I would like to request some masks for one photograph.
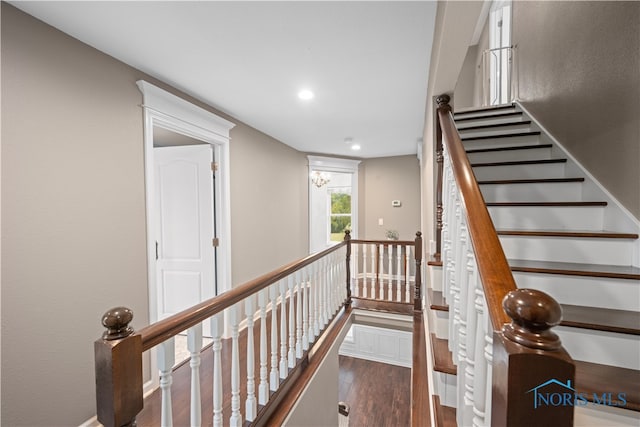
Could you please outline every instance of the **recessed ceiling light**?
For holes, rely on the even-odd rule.
[[[357,151],[361,149],[361,146],[358,144],[353,144],[351,147],[352,150]]]
[[[298,92],[298,97],[303,100],[309,100],[314,98],[314,94],[311,90],[305,89],[302,90]]]

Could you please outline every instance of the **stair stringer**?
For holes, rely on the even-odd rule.
[[[565,166],[566,176],[576,176],[585,178],[583,185],[583,200],[602,200],[608,203],[604,211],[603,224],[603,230],[633,233],[640,233],[640,219],[637,218],[626,208],[583,166],[536,118],[531,112],[518,101],[514,101],[517,109],[521,110],[524,114],[541,133],[540,138],[540,143],[552,143],[552,157],[566,157],[568,161]],[[636,239],[633,245],[632,260],[632,266],[640,267],[640,239]]]

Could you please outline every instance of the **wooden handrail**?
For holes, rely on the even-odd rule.
[[[280,268],[249,281],[222,294],[207,300],[160,321],[141,329],[137,332],[142,338],[143,351],[148,350],[187,329],[207,319],[240,301],[256,293],[274,283],[305,267],[348,244],[347,239],[323,251],[308,256],[300,260],[292,262]]]
[[[446,96],[441,100],[438,110],[438,116],[444,144],[446,145],[451,158],[453,173],[460,192],[460,199],[466,213],[473,213],[466,217],[470,236],[475,252],[483,255],[477,258],[478,272],[481,278],[491,321],[494,331],[500,331],[503,325],[512,322],[502,307],[502,302],[508,293],[517,289],[510,268],[471,166],[453,119],[451,108],[448,103],[450,97]]]

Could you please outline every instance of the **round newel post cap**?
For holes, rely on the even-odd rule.
[[[417,231],[416,233],[416,237],[419,238],[423,235],[422,234],[421,231]]]
[[[345,235],[344,240],[351,240],[351,234],[350,236],[351,231],[347,229],[346,231],[345,229]]]
[[[449,95],[445,94],[439,95],[441,96],[436,97],[436,102],[439,107],[442,107],[449,104],[450,100],[451,99]]]
[[[555,299],[543,292],[532,289],[518,289],[508,293],[503,300],[502,305],[507,315],[512,319],[511,323],[503,326],[503,334],[510,340],[530,348],[545,350],[554,350],[560,348],[561,344],[559,337],[549,329],[559,324],[562,319],[562,309]]]
[[[129,325],[133,318],[133,311],[126,307],[116,307],[107,311],[102,318],[102,325],[108,330],[103,333],[103,339],[108,340],[114,340],[123,338],[131,335],[134,331]]]

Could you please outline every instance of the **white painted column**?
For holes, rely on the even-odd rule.
[[[158,345],[158,365],[160,372],[160,385],[162,398],[161,401],[161,427],[170,427],[173,425],[172,414],[171,386],[172,384],[172,371],[175,360],[175,348],[174,339],[173,337]]]
[[[199,323],[188,330],[187,337],[187,346],[190,353],[191,383],[190,412],[190,418],[191,426],[197,427],[201,426],[201,401],[200,378],[201,353],[203,342],[203,332],[202,323]]]
[[[281,316],[280,323],[280,363],[279,367],[280,377],[282,380],[288,376],[287,353],[287,309],[286,286],[285,279],[280,280],[280,312]]]
[[[295,307],[295,315],[296,319],[295,321],[296,327],[295,350],[295,358],[302,358],[302,315],[303,293],[303,283],[301,279],[301,272],[299,269],[294,275],[295,284],[294,289],[296,290]]]
[[[244,300],[246,320],[247,324],[247,346],[246,350],[247,378],[247,395],[245,405],[245,417],[247,421],[253,421],[257,413],[257,403],[255,395],[255,360],[254,337],[254,316],[255,312],[254,307],[254,300],[255,296],[252,295]]]
[[[222,382],[221,353],[222,344],[221,343],[221,338],[224,328],[224,318],[223,313],[219,313],[210,318],[211,324],[213,360],[214,361],[213,368],[213,427],[221,427],[223,423],[222,416],[222,395],[223,391]]]
[[[267,354],[267,325],[266,308],[269,288],[266,288],[258,292],[258,303],[260,314],[260,381],[258,389],[258,403],[262,405],[266,404],[269,399],[269,388],[267,362],[268,355]]]
[[[368,273],[367,266],[367,262],[368,254],[367,249],[368,245],[367,244],[363,244],[361,245],[362,249],[363,270],[362,277],[362,291],[363,295],[362,296],[363,298],[367,298],[368,294],[367,289],[367,277]]]
[[[302,298],[302,308],[303,306],[302,315],[303,320],[302,325],[302,350],[306,352],[309,348],[309,315],[310,279],[309,277],[310,267],[306,266],[301,272],[301,286],[303,287]]]
[[[287,277],[289,293],[288,318],[289,344],[288,342],[288,367],[291,368],[295,367],[295,336],[296,330],[295,326],[294,309],[294,276],[293,274]]]
[[[239,347],[238,343],[239,339],[239,317],[237,311],[237,305],[234,305],[228,308],[228,319],[230,324],[231,330],[232,356],[231,375],[231,410],[230,423],[231,427],[242,427],[242,416],[240,412],[240,383],[239,360]]]
[[[271,391],[276,391],[279,386],[278,355],[278,332],[277,327],[278,323],[277,314],[277,307],[278,283],[269,286],[269,292],[271,300],[271,365],[269,386]]]

